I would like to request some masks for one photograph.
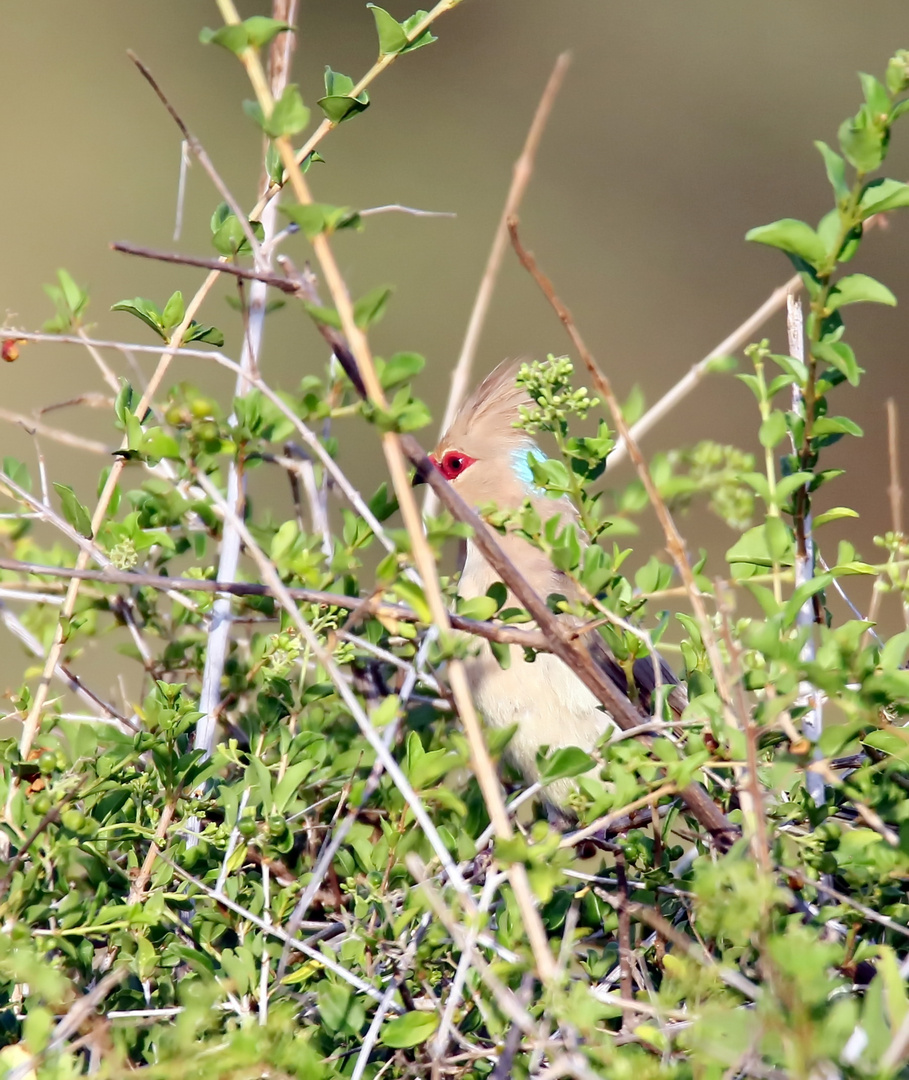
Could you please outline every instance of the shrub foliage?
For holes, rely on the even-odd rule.
[[[837,479],[824,451],[861,431],[846,414],[863,376],[843,322],[853,302],[896,303],[888,287],[849,267],[877,216],[909,205],[909,185],[880,175],[893,129],[909,105],[909,52],[897,52],[882,79],[861,75],[862,105],[819,150],[833,199],[817,226],[789,218],[752,229],[747,238],[784,253],[799,273],[804,300],[789,305],[790,352],[752,343],[736,376],[731,359],[712,366],[752,391],[762,456],[707,442],[641,464],[635,482],[618,488],[607,473],[611,454],[643,411],[640,401],[610,412],[611,390],[587,354],[529,364],[520,375],[536,404],[521,422],[550,443],[548,459],[531,463],[537,485],[575,500],[590,547],[570,525],[484,507],[488,543],[504,528],[520,529],[581,585],[585,615],[625,668],[660,645],[683,674],[691,703],[675,723],[657,694],[649,717],[637,701],[594,756],[564,748],[541,760],[543,783],[576,776],[577,831],[556,833],[528,801],[504,818],[489,763],[496,762],[513,802],[521,786],[499,761],[510,731],[478,739],[456,688],[461,659],[485,635],[507,663],[506,641],[559,651],[561,598],[550,598],[551,621],[505,604],[506,588],[459,605],[455,578],[437,575],[442,552],[479,526],[436,477],[443,510],[419,525],[408,467],[423,460],[411,434],[431,421],[417,393],[423,358],[405,351],[373,358],[367,334],[390,299],[385,286],[352,300],[332,256],[333,233],[365,224],[355,209],[313,201],[307,170],[339,123],[368,123],[370,83],[410,51],[430,44],[452,0],[400,22],[373,4],[379,59],[360,81],[326,68],[324,97],[308,107],[285,73],[293,36],[286,3],[241,22],[230,0],[218,0],[223,24],[200,35],[244,64],[254,96],[243,108],[264,133],[264,196],[247,216],[228,192],[212,216],[211,274],[194,298],[123,299],[112,304],[139,344],[159,343],[160,362],[147,388],[116,378],[102,358],[115,454],[105,455],[95,491],[73,489],[10,457],[2,462],[2,617],[30,652],[1,743],[0,1064],[12,1076],[311,1077],[395,1077],[896,1076],[909,1058],[907,913],[909,631],[884,640],[870,619],[829,604],[859,574],[905,599],[909,545],[898,520],[867,562],[836,531],[849,508],[813,510],[816,493]],[[279,392],[258,375],[268,290],[305,311],[327,341],[324,374]],[[626,547],[651,504],[661,513],[716,513],[737,532],[723,566],[688,557],[668,532],[669,558]],[[64,270],[47,290],[55,312],[41,333],[8,327],[3,357],[56,334],[92,351],[85,290]],[[381,447],[390,479],[369,495],[349,483],[334,421],[353,416],[360,444]],[[82,651],[126,639],[115,660],[141,690],[129,706],[110,700],[78,675]],[[186,346],[237,374],[237,395],[223,408],[203,385],[172,381],[169,360]],[[240,325],[227,332],[200,320],[208,288],[219,273],[236,275]],[[288,496],[267,509],[244,498],[254,469],[286,475]],[[271,263],[289,225],[311,244],[313,272]]]

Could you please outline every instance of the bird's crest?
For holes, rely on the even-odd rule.
[[[524,387],[515,382],[523,360],[507,360],[497,366],[463,403],[440,445],[470,451],[471,444],[492,439],[519,444],[528,440],[527,434],[513,426],[520,417],[520,406],[532,406],[532,400]]]

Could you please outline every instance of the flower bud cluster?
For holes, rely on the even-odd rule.
[[[571,415],[584,421],[589,410],[598,404],[598,399],[590,397],[586,387],[573,389],[570,382],[574,366],[568,357],[554,357],[550,354],[545,362],[534,361],[522,364],[517,376],[518,384],[523,386],[536,404],[532,406],[521,406],[520,419],[514,425],[532,434],[541,429],[562,429]]]

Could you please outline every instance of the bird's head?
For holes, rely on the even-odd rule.
[[[465,500],[475,508],[492,502],[502,509],[517,509],[527,497],[540,494],[534,485],[529,457],[544,457],[529,434],[513,426],[520,416],[519,407],[533,405],[529,394],[515,381],[522,361],[506,361],[498,366],[465,401],[455,418],[430,455],[434,464]]]

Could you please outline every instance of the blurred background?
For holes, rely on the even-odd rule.
[[[651,404],[790,276],[782,254],[743,241],[746,229],[787,215],[817,221],[832,201],[814,139],[835,143],[837,126],[860,103],[859,69],[881,76],[891,53],[909,45],[904,0],[876,0],[873,9],[843,0],[768,0],[758,5],[709,0],[651,6],[589,0],[466,0],[436,23],[437,44],[401,58],[371,87],[372,108],[332,133],[319,147],[328,162],[310,173],[316,199],[361,208],[393,203],[457,213],[456,219],[374,216],[363,233],[338,236],[335,249],[355,296],[383,283],[396,286],[388,312],[371,336],[376,353],[417,350],[429,361],[417,386],[439,415],[516,157],[556,55],[568,48],[575,59],[548,126],[522,213],[522,234],[575,316],[583,335],[623,397],[638,383]],[[91,290],[93,334],[152,343],[152,333],[110,304],[138,294],[162,303],[176,287],[189,299],[205,271],[149,263],[108,250],[114,239],[213,257],[208,222],[219,197],[197,164],[189,172],[182,238],[173,240],[180,148],[178,130],[125,55],[130,47],[146,62],[244,206],[255,202],[261,140],[240,104],[252,96],[239,63],[222,49],[198,44],[200,27],[220,25],[214,2],[120,0],[12,2],[0,14],[5,49],[0,74],[4,167],[0,174],[0,306],[11,324],[36,330],[53,311],[41,288],[62,265]],[[823,491],[822,503],[854,505],[862,516],[840,528],[869,560],[880,557],[870,538],[889,527],[884,399],[895,396],[909,432],[904,373],[909,311],[909,215],[898,214],[868,239],[856,269],[883,279],[902,301],[896,309],[860,306],[848,310],[849,338],[868,373],[858,391],[839,390],[835,407],[865,427],[864,440],[845,439],[829,455],[848,474]],[[376,59],[374,21],[361,0],[302,0],[294,76],[316,120],[325,64],[358,78]],[[566,352],[564,331],[509,252],[477,357],[477,378],[505,356]],[[729,375],[710,379],[644,441],[646,453],[709,437],[756,450],[757,417],[750,392]],[[26,413],[104,386],[84,349],[34,344],[0,371],[2,407]],[[268,319],[262,367],[273,386],[288,386],[325,364],[324,344],[299,310],[287,308]],[[93,504],[99,459],[47,444],[49,472]],[[367,488],[380,480],[374,433],[361,425],[342,434],[342,465]],[[680,520],[688,539],[720,555],[735,537],[717,518],[698,512]],[[116,445],[109,412],[74,407],[49,419]],[[226,330],[228,356],[240,355],[239,317],[225,304],[226,285],[203,308],[202,319]],[[205,361],[177,360],[171,372],[229,399],[231,381]],[[33,440],[7,424],[0,428],[0,451],[34,464]],[[886,171],[899,179],[909,175],[909,120],[898,128]],[[785,352],[785,326],[779,317],[764,332]],[[285,248],[298,262],[307,258],[306,240],[295,238]],[[240,4],[242,16],[271,11],[259,0]],[[398,19],[412,14],[409,2],[386,1]],[[867,582],[858,583],[855,600],[867,605]]]

